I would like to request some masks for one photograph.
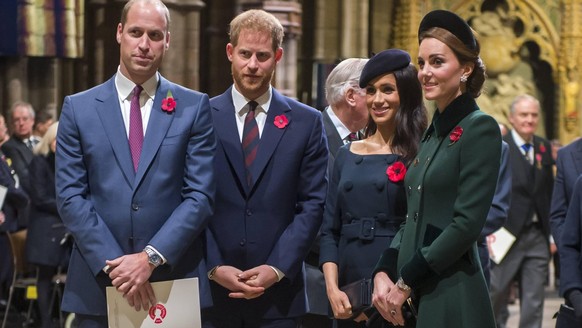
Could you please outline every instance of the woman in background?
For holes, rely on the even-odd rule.
[[[487,288],[479,261],[476,244],[485,222],[494,194],[500,163],[501,139],[499,127],[494,119],[480,111],[475,101],[480,94],[485,78],[485,68],[479,56],[480,48],[471,28],[463,19],[450,11],[438,10],[429,13],[422,20],[419,29],[418,78],[423,88],[426,99],[434,101],[437,107],[432,122],[422,138],[418,154],[410,166],[404,183],[407,193],[407,219],[389,249],[384,252],[375,271],[373,303],[385,319],[396,325],[403,325],[402,306],[412,293],[418,304],[418,315],[416,327],[479,328],[492,328],[496,326]]]
[[[70,250],[66,241],[66,230],[58,214],[55,195],[55,160],[56,138],[58,123],[53,123],[33,150],[35,155],[29,165],[31,186],[30,194],[31,204],[31,210],[26,247],[26,254],[28,262],[37,266],[37,285],[38,303],[41,315],[42,328],[52,328],[52,311],[50,304],[52,277],[56,274],[59,267],[63,268],[67,266]]]
[[[375,55],[366,63],[359,80],[360,88],[365,89],[369,120],[364,133],[365,139],[343,146],[337,153],[329,188],[320,244],[320,264],[323,269],[328,296],[335,318],[335,327],[366,327],[367,313],[357,313],[347,296],[339,287],[366,278],[370,278],[378,258],[397,232],[406,212],[406,198],[403,183],[406,167],[415,156],[422,131],[426,128],[427,120],[422,101],[422,91],[416,76],[417,70],[410,62],[410,56],[404,51],[397,49],[388,49]],[[372,327],[381,327],[381,320],[377,320]]]

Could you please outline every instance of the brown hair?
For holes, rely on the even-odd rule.
[[[247,29],[258,32],[266,32],[271,34],[273,50],[274,51],[281,47],[284,35],[284,30],[279,20],[273,15],[263,10],[255,9],[250,9],[236,16],[230,23],[229,35],[230,37],[230,42],[233,46],[237,45],[240,32],[244,29]]]

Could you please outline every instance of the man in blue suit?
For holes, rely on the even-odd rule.
[[[108,81],[92,89],[65,98],[58,131],[56,161],[56,184],[59,213],[75,240],[70,262],[62,310],[75,313],[81,327],[107,327],[105,287],[113,284],[137,311],[146,310],[157,301],[149,282],[199,276],[201,306],[209,306],[211,301],[203,250],[204,230],[213,210],[215,184],[212,164],[216,143],[212,126],[208,96],[169,82],[157,72],[170,41],[169,11],[160,0],[130,0],[124,7],[116,35],[120,48],[120,65],[117,73]]]
[[[249,10],[235,17],[230,24],[230,40],[225,49],[230,61],[234,84],[221,95],[211,99],[213,120],[218,142],[214,167],[217,177],[216,212],[210,221],[207,236],[208,267],[214,306],[202,313],[203,327],[296,327],[297,319],[307,311],[303,262],[321,225],[327,186],[326,176],[328,155],[327,144],[320,112],[282,95],[270,85],[277,64],[282,56],[283,27],[274,16],[262,10]]]
[[[582,172],[582,139],[578,139],[558,151],[556,162],[557,169],[552,196],[552,200],[550,210],[550,223],[552,235],[557,246],[560,247],[562,237],[563,225],[573,192],[573,187],[576,180]]]

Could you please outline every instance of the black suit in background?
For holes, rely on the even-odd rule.
[[[510,207],[507,221],[504,227],[517,238],[502,262],[491,269],[491,299],[496,316],[498,326],[504,327],[507,320],[504,309],[507,305],[507,298],[510,285],[516,275],[522,287],[520,291],[521,308],[520,315],[520,328],[539,327],[543,315],[544,287],[548,275],[549,251],[549,214],[551,197],[553,185],[553,163],[550,142],[535,135],[533,140],[534,164],[530,164],[514,140],[512,133],[508,133],[503,139],[509,144],[510,156],[510,161],[512,169],[512,187]],[[535,213],[538,219],[537,224],[531,221]]]
[[[34,156],[32,152],[23,141],[13,135],[12,137],[1,146],[1,150],[10,161],[12,167],[18,176],[19,184],[24,191],[28,193],[30,189],[29,164]],[[19,228],[27,228],[30,212],[30,207],[26,206],[23,210],[18,213],[18,224]]]
[[[5,233],[17,231],[19,227],[17,218],[19,212],[26,208],[28,204],[28,195],[20,188],[16,188],[14,178],[12,174],[12,170],[7,163],[4,155],[0,150],[0,184],[8,189],[6,195],[2,208],[5,218],[5,222],[0,225],[0,299],[4,298],[6,292],[11,279],[12,265],[9,242]]]
[[[42,327],[51,328],[51,319],[50,302],[52,277],[56,274],[58,267],[66,268],[70,254],[70,242],[61,243],[65,236],[66,230],[57,210],[55,186],[55,153],[49,152],[48,156],[38,155],[34,156],[29,166],[31,207],[26,245],[26,257],[29,263],[36,265],[38,269],[37,284],[37,298],[41,316]]]

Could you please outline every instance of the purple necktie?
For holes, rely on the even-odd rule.
[[[141,112],[140,105],[140,94],[143,89],[140,85],[136,85],[133,91],[133,95],[131,100],[130,111],[129,141],[130,148],[133,162],[134,170],[137,172],[140,157],[144,138]]]
[[[259,137],[259,132],[257,123],[255,119],[255,110],[258,104],[258,103],[254,101],[248,102],[249,110],[245,118],[242,141],[242,146],[244,155],[245,163],[245,167],[247,183],[250,186],[252,183],[251,167],[256,157],[257,152],[260,138]]]

